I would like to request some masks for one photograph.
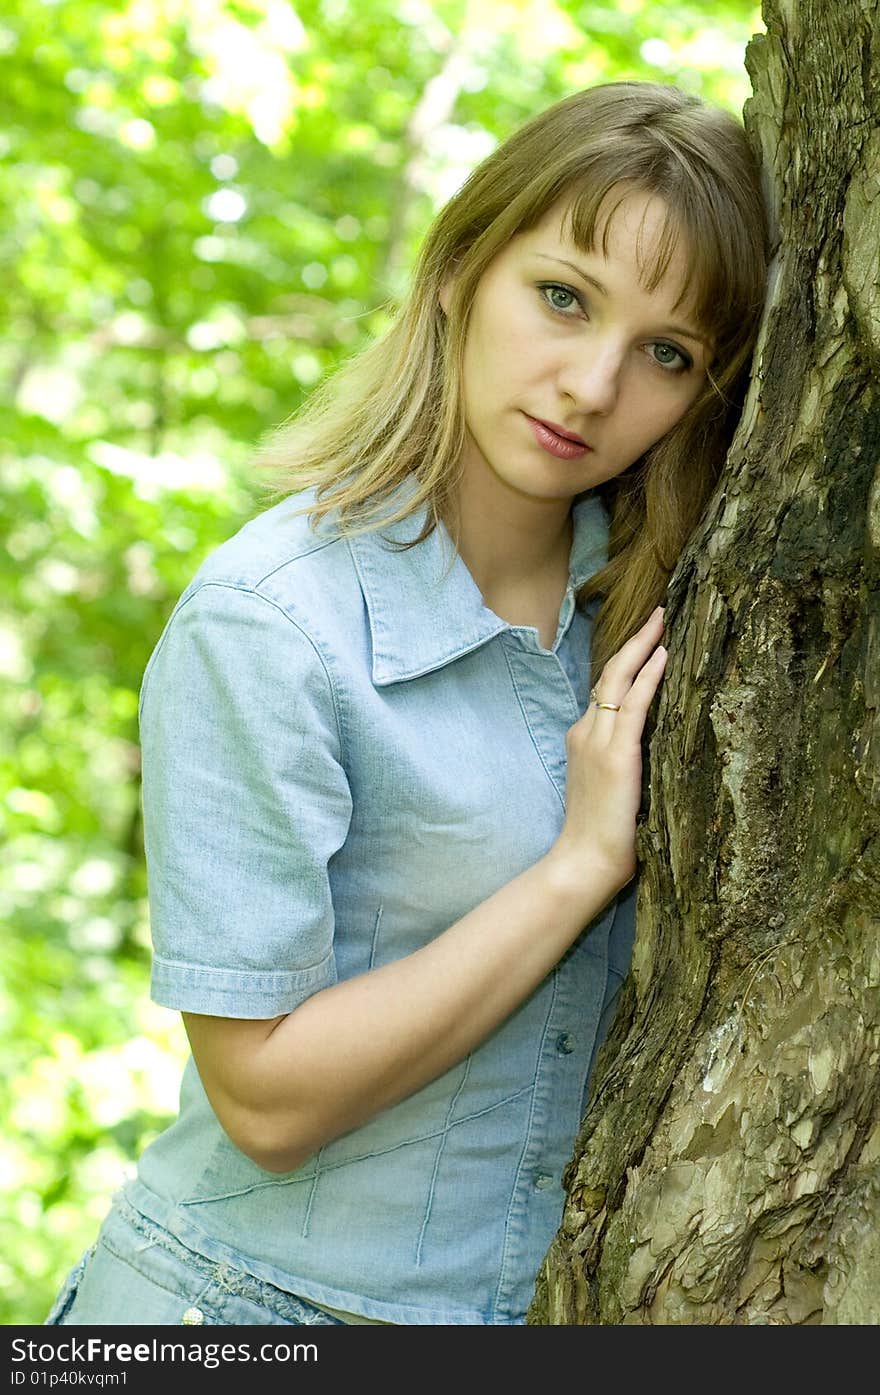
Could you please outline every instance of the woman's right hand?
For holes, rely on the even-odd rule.
[[[621,889],[635,874],[637,866],[635,844],[636,822],[641,800],[642,768],[641,741],[646,718],[664,671],[668,651],[658,644],[663,634],[664,612],[660,607],[605,665],[598,687],[600,702],[619,705],[618,712],[597,707],[592,699],[583,716],[571,726],[566,736],[567,766],[566,813],[563,828],[549,855],[576,884],[581,878],[586,886],[595,876],[597,868]]]

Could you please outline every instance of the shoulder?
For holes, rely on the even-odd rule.
[[[349,546],[337,530],[314,530],[302,510],[304,500],[301,496],[289,498],[257,515],[206,557],[177,601],[150,656],[143,677],[139,710],[142,730],[146,739],[157,723],[178,722],[183,731],[191,726],[194,706],[212,712],[214,722],[235,720],[243,730],[257,718],[268,729],[274,721],[281,730],[290,719],[289,694],[296,687],[299,716],[315,724],[323,713],[334,732],[339,728],[339,681],[346,628],[353,629],[363,605]]]
[[[306,512],[313,501],[312,493],[291,496],[259,513],[206,557],[181,596],[177,608],[185,606],[208,587],[216,592],[234,592],[271,605],[302,630],[320,635],[326,631],[332,618],[361,605],[361,594],[349,544],[333,524],[325,521],[315,529]]]
[[[300,576],[345,564],[345,539],[329,521],[313,528],[307,512],[313,502],[312,491],[291,496],[257,514],[209,554],[193,577],[190,588],[209,582],[232,584],[250,590],[259,590],[280,573],[293,572]]]
[[[225,703],[268,711],[275,703],[289,704],[289,694],[295,687],[299,705],[324,711],[330,723],[341,729],[343,710],[370,686],[371,638],[365,602],[349,539],[328,521],[314,529],[306,512],[312,496],[300,494],[281,501],[255,516],[206,557],[175,604],[146,664],[141,687],[140,713],[143,722],[152,693],[179,693],[181,703],[191,703],[191,694],[215,689]]]

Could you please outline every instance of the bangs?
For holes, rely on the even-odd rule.
[[[683,308],[701,331],[711,337],[718,349],[733,337],[754,296],[753,277],[742,264],[743,248],[733,245],[736,239],[728,230],[737,225],[729,216],[721,218],[706,184],[696,188],[681,170],[679,179],[658,181],[636,177],[622,180],[618,169],[605,180],[595,178],[595,174],[574,192],[563,219],[563,229],[580,251],[594,253],[597,249],[597,234],[601,231],[600,249],[607,257],[612,224],[621,204],[634,192],[642,192],[662,200],[666,213],[659,233],[645,245],[640,226],[636,247],[641,283],[648,292],[656,290],[669,271],[672,260],[680,248],[686,272],[674,306]],[[745,275],[736,275],[741,266]]]

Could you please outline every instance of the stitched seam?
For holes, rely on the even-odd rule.
[[[334,956],[331,952],[318,961],[289,970],[242,970],[214,965],[201,965],[186,961],[181,961],[156,954],[153,959],[156,965],[166,966],[170,969],[179,969],[189,973],[203,975],[233,976],[236,980],[240,979],[255,980],[262,982],[266,980],[279,980],[279,986],[286,986],[290,980],[296,980],[332,962]],[[234,991],[239,987],[236,983]]]
[[[344,765],[345,744],[343,737],[340,700],[335,683],[326,660],[314,640],[282,606],[251,587],[242,586],[231,582],[205,581],[175,607],[153,657],[157,656],[169,633],[171,623],[178,613],[182,610],[204,590],[211,588],[234,591],[240,594],[252,596],[273,609],[287,621],[302,637],[314,652],[326,677],[332,701],[340,751],[340,764]],[[142,705],[148,679],[153,666],[151,660],[142,685],[141,700]]]
[[[159,1279],[151,1275],[146,1275],[123,1253],[113,1246],[105,1237],[99,1242],[118,1261],[126,1266],[150,1284],[182,1302],[190,1301],[177,1290],[169,1287]],[[191,1267],[203,1281],[203,1287],[194,1303],[202,1304],[204,1291],[212,1281],[212,1276],[202,1265],[207,1262],[198,1263],[198,1257],[195,1257]],[[162,1245],[162,1241],[146,1235],[150,1244],[166,1250],[173,1258],[177,1258],[173,1251]]]
[[[404,1140],[387,1148],[364,1153],[332,1164],[333,1170],[374,1157],[378,1157],[397,1151],[401,1148],[428,1141],[439,1136],[443,1130],[439,1128],[426,1134]],[[449,1131],[489,1114],[531,1091],[533,1087],[530,1085],[483,1109],[453,1121],[449,1126]]]
[[[339,534],[318,542],[313,546],[297,553],[293,556],[289,557],[265,574],[255,583],[256,587],[260,586],[285,568],[305,558],[309,558],[328,547],[343,540]]]
[[[301,1232],[304,1238],[308,1238],[310,1218],[319,1178],[321,1174],[321,1161],[325,1146],[321,1146],[315,1158],[315,1170],[312,1179],[312,1183],[306,1205]]]
[[[423,1244],[432,1209],[440,1163],[448,1138],[455,1106],[468,1078],[472,1062],[472,1055],[468,1054],[466,1065],[458,1088],[450,1101],[442,1134],[437,1149],[429,1187],[425,1213],[417,1242],[415,1262],[418,1268],[421,1263]]]
[[[299,1185],[312,1180],[313,1173],[306,1177],[292,1176],[255,1182],[226,1192],[199,1197],[190,1197],[180,1203],[185,1208],[230,1199],[271,1187]],[[431,1132],[403,1140],[386,1148],[363,1153],[331,1164],[323,1169],[323,1174],[341,1169],[371,1158],[381,1157],[416,1144],[428,1142],[442,1134],[441,1128]],[[534,1086],[530,1085],[481,1110],[454,1121],[449,1126],[449,1131],[479,1118],[483,1117],[533,1091]]]
[[[376,953],[378,948],[379,933],[383,910],[383,906],[380,905],[376,916],[373,935],[371,943],[368,968],[371,969],[374,967]]]

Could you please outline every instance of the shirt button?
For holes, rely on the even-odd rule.
[[[193,1306],[186,1309],[181,1319],[181,1325],[202,1325],[204,1322],[204,1315],[201,1309]]]
[[[571,1053],[575,1050],[576,1044],[576,1039],[573,1034],[565,1032],[559,1035],[556,1041],[556,1049],[558,1054],[562,1055]]]
[[[542,1190],[554,1185],[554,1178],[548,1174],[539,1174],[534,1181],[534,1188]]]

